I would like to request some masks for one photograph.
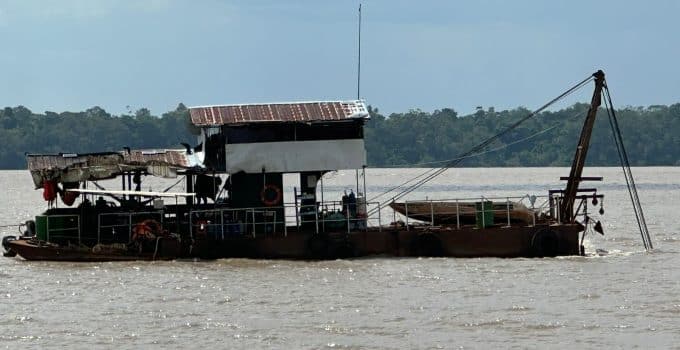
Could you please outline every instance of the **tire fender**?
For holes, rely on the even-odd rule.
[[[440,257],[445,255],[444,249],[440,238],[436,235],[432,233],[423,233],[414,237],[411,241],[410,247],[412,256],[417,256]]]
[[[531,252],[533,256],[538,257],[554,257],[558,255],[559,251],[559,238],[556,232],[552,230],[548,229],[543,229],[539,231],[534,233],[531,240]]]

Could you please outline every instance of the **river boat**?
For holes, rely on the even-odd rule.
[[[447,225],[456,224],[468,225],[485,222],[501,222],[509,220],[509,223],[530,225],[535,224],[537,216],[541,214],[541,209],[531,208],[521,202],[507,200],[503,201],[489,201],[478,198],[479,202],[463,201],[427,200],[423,201],[393,202],[389,204],[392,209],[399,213],[412,219],[427,222],[431,222],[436,225]],[[537,199],[523,196],[522,200],[527,199]],[[488,213],[489,217],[485,217]]]
[[[145,151],[128,149],[118,152],[81,154],[27,155],[28,167],[37,190],[41,188],[49,209],[26,223],[25,235],[18,237],[5,237],[3,244],[7,256],[18,255],[28,260],[53,260],[86,261],[193,258],[234,258],[332,259],[368,256],[534,257],[584,254],[583,240],[588,228],[594,224],[589,216],[588,203],[602,200],[603,196],[594,189],[579,189],[580,182],[599,179],[581,177],[604,82],[604,73],[598,71],[588,81],[595,81],[595,89],[565,189],[552,190],[542,197],[493,198],[407,201],[399,202],[397,196],[386,202],[369,199],[366,193],[366,156],[363,127],[370,116],[364,100],[206,106],[189,108],[191,122],[202,131],[196,146],[178,150]],[[324,195],[323,176],[338,169],[355,170],[356,186],[349,193],[333,200]],[[144,192],[140,183],[148,176],[176,178],[184,182],[185,192]],[[282,191],[284,174],[295,174],[298,181],[290,198]],[[97,181],[118,178],[122,184],[122,190],[103,189]],[[61,197],[65,207],[58,207],[57,197]]]

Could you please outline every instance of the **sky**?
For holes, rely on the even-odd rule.
[[[23,105],[35,112],[80,111],[98,105],[114,115],[148,107],[155,116],[173,109],[181,102],[188,106],[239,103],[356,99],[357,91],[357,44],[358,0],[273,1],[157,0],[0,0],[0,107]],[[680,1],[575,0],[563,1],[445,1],[366,0],[362,1],[361,97],[384,113],[452,108],[462,114],[472,113],[477,106],[499,110],[521,106],[536,108],[600,68],[605,71],[615,106],[641,106],[680,103],[680,20]],[[563,104],[588,101],[591,91],[585,90]]]

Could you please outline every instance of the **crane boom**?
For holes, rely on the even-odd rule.
[[[572,164],[569,177],[560,207],[560,218],[562,218],[562,222],[572,222],[576,219],[573,208],[579,185],[582,179],[582,174],[589,147],[597,111],[601,103],[602,90],[604,85],[605,75],[601,69],[593,74],[595,86],[591,102],[581,133]]]

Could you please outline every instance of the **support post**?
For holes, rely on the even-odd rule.
[[[460,200],[456,199],[456,217],[457,229],[460,229],[460,210],[459,201]]]
[[[378,203],[378,214],[379,232],[383,231],[382,230],[381,219],[381,207],[379,201]]]
[[[97,217],[98,224],[97,229],[97,244],[100,244],[101,242],[101,214],[98,214]],[[128,243],[130,242],[130,238],[129,237]]]
[[[481,208],[482,214],[481,212],[482,219],[482,223],[481,227],[484,228],[486,227],[485,222],[485,211],[484,202],[484,198],[482,195],[481,200]]]
[[[404,201],[405,208],[406,226],[406,230],[409,231],[409,222],[408,209],[407,200]]]
[[[510,203],[509,198],[506,198],[506,206],[507,222],[507,226],[510,227],[511,227],[510,212]]]
[[[431,199],[430,201],[431,217],[431,226],[434,226],[434,218],[433,203]]]
[[[363,196],[367,205],[368,205],[367,200],[367,195],[366,176],[366,166],[365,164],[362,168],[363,180]]]

